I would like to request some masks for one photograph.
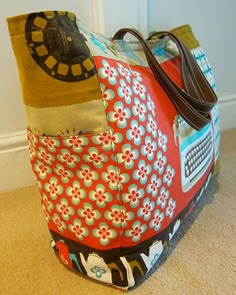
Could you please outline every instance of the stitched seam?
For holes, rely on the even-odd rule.
[[[172,96],[169,90],[170,86],[169,85],[165,86],[161,80],[162,79],[157,79],[157,80],[165,90],[167,93],[169,97],[179,111],[179,113],[183,114],[184,116],[182,117],[186,118],[186,117],[183,113],[183,111],[181,111],[177,103],[173,100],[172,101]],[[205,121],[201,115],[197,113],[195,109],[186,101],[184,101],[185,105],[198,117],[202,120]],[[183,101],[180,95],[176,90],[175,92],[176,96],[182,101]],[[191,124],[195,126],[196,129],[196,125],[193,123],[189,124],[191,125]],[[171,81],[166,80],[170,83],[167,84],[171,83]],[[189,118],[188,121],[190,122]]]
[[[207,98],[205,98],[205,94],[203,92],[197,79],[195,73],[195,71],[194,71],[192,66],[190,62],[189,65],[189,66],[192,72],[192,76],[193,75],[195,79],[195,83],[197,84],[200,91],[202,97],[205,102],[208,102]],[[202,74],[200,73],[199,73],[200,75]],[[188,57],[187,58],[188,60]]]
[[[102,102],[103,102],[104,112],[106,116],[106,119],[108,128],[108,132],[109,132],[111,136],[113,135],[112,128],[110,125],[110,116],[108,110],[109,107],[105,108],[105,101],[103,100],[102,93],[101,85],[102,81],[99,75],[98,76],[98,71],[96,61],[95,63],[93,56],[94,58],[93,50],[89,47],[95,68],[96,68],[96,72],[100,90]],[[114,159],[114,166],[118,175],[120,174],[120,170],[119,165],[117,160],[116,143],[112,142],[112,151]],[[121,193],[121,184],[119,183],[118,182],[116,190],[114,190],[115,194],[118,193],[119,193],[119,199],[120,213],[121,211],[122,204]],[[124,247],[124,229],[123,231],[124,226],[122,223],[121,227],[123,232],[122,231],[121,247],[125,248]],[[109,106],[109,102],[108,100],[108,104]],[[118,231],[117,234],[119,234]],[[116,237],[119,238],[119,237],[120,236]],[[115,197],[116,199],[116,194]]]
[[[172,102],[175,106],[179,112],[192,127],[193,125],[195,129],[199,129],[199,127],[194,123],[187,118],[176,102],[170,98],[171,96],[172,98],[172,96],[169,91],[169,90],[164,87],[162,83],[163,82],[158,81],[161,85],[164,88]],[[196,116],[200,118],[199,119],[206,122],[207,124],[208,122],[208,120],[204,117],[197,113],[196,112],[195,110],[189,103],[185,102],[185,104],[188,108],[189,109],[194,113],[195,113]],[[180,97],[178,93],[175,94],[179,97]]]
[[[199,74],[203,76],[202,77],[206,80],[206,84],[205,84],[210,92],[212,92],[212,89],[209,84],[207,80],[203,74],[202,73],[200,69],[197,70],[199,70]],[[192,67],[191,63],[190,62],[190,67],[193,72],[194,78],[195,76],[195,74]],[[197,79],[196,80],[196,81],[199,86]],[[198,64],[197,66],[199,67]]]

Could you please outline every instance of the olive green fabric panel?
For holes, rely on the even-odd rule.
[[[189,49],[193,49],[199,47],[200,45],[198,41],[195,37],[192,31],[192,29],[190,25],[184,25],[177,27],[169,31],[171,32],[182,40],[186,45]]]

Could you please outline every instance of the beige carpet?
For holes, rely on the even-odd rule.
[[[197,208],[195,208],[191,217],[177,234],[168,251],[165,252],[156,270],[137,288],[131,291],[130,294],[145,295],[179,294],[183,295],[202,294],[206,295],[217,294],[230,295],[236,294],[236,129],[223,132],[221,140],[221,171],[217,181],[211,181],[207,196],[201,200]],[[41,210],[38,193],[36,187],[31,187],[0,195],[0,295],[7,295],[79,295],[107,295],[122,294],[121,291],[87,280],[69,271],[57,260],[49,246],[49,233]]]

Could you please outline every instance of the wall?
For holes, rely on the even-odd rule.
[[[104,0],[104,11],[105,31],[108,36],[112,36],[119,28],[126,27],[137,28],[145,35],[147,34],[148,14],[148,0],[120,0],[118,1]]]
[[[1,91],[0,102],[0,191],[5,191],[32,184],[35,180],[30,168],[26,146],[25,127],[25,116],[22,105],[20,87],[16,65],[12,50],[5,20],[7,16],[13,16],[19,14],[42,10],[67,10],[74,11],[91,29],[110,36],[121,27],[134,27],[139,29],[146,38],[149,31],[154,30],[168,29],[186,23],[190,23],[196,35],[209,58],[215,73],[220,102],[221,122],[221,129],[236,127],[236,87],[234,70],[236,66],[236,61],[232,57],[236,51],[236,44],[234,36],[236,0],[221,1],[217,0],[200,0],[196,1],[182,0],[121,0],[117,1],[111,0],[83,0],[73,1],[57,0],[43,1],[29,0],[13,1],[0,1],[0,38],[1,42],[0,49],[0,87]]]

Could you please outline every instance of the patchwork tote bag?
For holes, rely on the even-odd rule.
[[[33,171],[36,176],[42,204],[52,239],[51,244],[59,260],[67,267],[98,281],[126,290],[136,285],[153,267],[181,224],[201,197],[206,188],[218,159],[219,146],[218,111],[211,73],[205,71],[204,66],[209,67],[202,50],[195,46],[194,52],[189,51],[187,43],[178,38],[176,32],[163,32],[150,36],[150,40],[145,41],[139,32],[129,29],[121,29],[110,39],[92,32],[70,12],[56,11],[45,11],[7,18],[10,36],[18,67],[28,127],[29,153]],[[127,32],[132,34],[136,41],[123,39]],[[196,60],[202,64],[198,66]]]

